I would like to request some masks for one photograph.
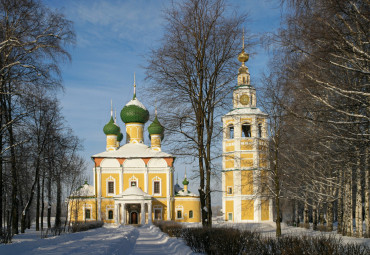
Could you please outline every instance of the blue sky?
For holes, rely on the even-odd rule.
[[[44,0],[45,4],[51,8],[56,8],[74,23],[74,27],[77,37],[77,43],[70,51],[73,61],[62,65],[63,84],[65,88],[64,93],[59,95],[65,118],[76,134],[83,142],[84,150],[82,154],[88,164],[86,171],[91,183],[93,165],[90,156],[105,150],[105,136],[102,130],[104,125],[109,121],[110,113],[110,100],[113,99],[113,105],[117,110],[118,115],[123,106],[132,98],[133,90],[133,74],[136,73],[137,89],[138,98],[145,104],[145,98],[140,98],[140,87],[146,82],[142,66],[146,65],[146,57],[150,49],[157,46],[162,35],[164,22],[162,10],[172,2],[169,0],[64,0]],[[244,25],[248,32],[257,35],[274,31],[279,27],[281,11],[278,0],[231,0],[227,2],[241,13],[249,13],[249,21]],[[268,60],[268,55],[264,48],[256,47],[247,64],[250,70],[252,79],[256,84],[261,73],[266,67]],[[175,168],[181,178],[183,176],[184,168],[180,161],[176,161]],[[125,126],[118,117],[122,131]],[[191,183],[190,188],[196,190],[196,184]],[[153,107],[146,105],[152,114]],[[162,149],[166,150],[165,144]]]

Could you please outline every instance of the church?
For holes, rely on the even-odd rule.
[[[250,74],[248,68],[245,64],[249,59],[249,55],[244,50],[244,34],[242,52],[238,56],[241,65],[238,71],[237,84],[233,91],[233,109],[222,117],[223,129],[222,185],[223,194],[222,201],[222,210],[224,214],[224,220],[231,222],[261,222],[273,220],[273,205],[268,186],[269,177],[268,146],[268,126],[267,119],[268,115],[260,110],[257,105],[256,89],[250,84]]]
[[[181,187],[178,183],[174,184],[174,165],[175,157],[161,150],[161,144],[164,134],[164,129],[158,119],[157,112],[153,121],[148,127],[150,146],[144,145],[144,126],[149,118],[149,112],[136,96],[136,85],[134,81],[134,92],[133,99],[126,104],[121,111],[120,116],[126,128],[126,139],[122,146],[123,135],[112,110],[109,122],[104,126],[103,130],[106,137],[106,150],[91,157],[94,162],[93,173],[93,179],[94,185],[90,185],[86,182],[74,192],[69,198],[68,210],[69,220],[73,222],[78,221],[93,221],[98,220],[106,223],[125,224],[151,224],[153,220],[171,220],[179,222],[201,222],[200,198],[188,190],[189,181],[186,177],[186,173]]]

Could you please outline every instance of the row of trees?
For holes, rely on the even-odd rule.
[[[332,231],[334,221],[338,222],[337,232],[349,236],[370,236],[369,191],[369,149],[370,145],[369,128],[370,123],[369,48],[369,21],[368,17],[369,1],[348,0],[344,1],[328,0],[294,0],[285,2],[288,9],[284,24],[273,42],[276,48],[270,71],[264,79],[264,107],[270,115],[271,141],[271,167],[274,186],[272,190],[278,210],[279,198],[288,198],[295,203],[296,222],[303,218],[305,226],[309,228],[309,218],[312,218],[313,228],[317,229],[318,223]],[[365,220],[365,232],[362,228]],[[281,233],[277,228],[277,236]],[[355,217],[355,229],[353,222]]]
[[[51,207],[55,205],[55,226],[60,227],[64,193],[74,185],[81,174],[85,162],[76,154],[80,149],[80,142],[67,126],[60,112],[60,108],[56,94],[62,87],[59,67],[60,62],[70,58],[65,47],[74,43],[75,36],[70,22],[64,16],[45,7],[40,1],[26,0],[2,0],[0,5],[0,143],[0,229],[5,230],[0,233],[9,241],[11,236],[18,233],[20,225],[21,232],[30,227],[31,221],[36,220],[36,229],[43,228],[43,221],[39,222],[40,217],[44,217],[44,211],[47,210],[48,228],[51,228]]]

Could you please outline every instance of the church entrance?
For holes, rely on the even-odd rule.
[[[135,210],[134,212],[131,212],[130,215],[130,224],[138,224],[138,214]]]

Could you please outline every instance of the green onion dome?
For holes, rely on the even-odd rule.
[[[164,134],[164,128],[160,123],[158,120],[157,115],[154,120],[149,126],[148,128],[149,136],[152,135],[157,134],[161,135],[162,140],[164,136],[163,132]]]
[[[139,123],[143,123],[143,124],[147,122],[149,118],[149,113],[148,111],[142,103],[135,97],[131,101],[126,104],[121,111],[120,115],[123,122],[126,123],[131,123],[135,122]]]
[[[189,183],[189,182],[186,177],[185,178],[182,183],[184,185],[188,185]]]
[[[112,116],[109,122],[104,126],[103,131],[106,135],[117,135],[117,134],[119,131],[119,127],[114,123],[113,116]]]
[[[120,131],[119,134],[117,136],[117,141],[121,142],[123,139],[123,135]]]

